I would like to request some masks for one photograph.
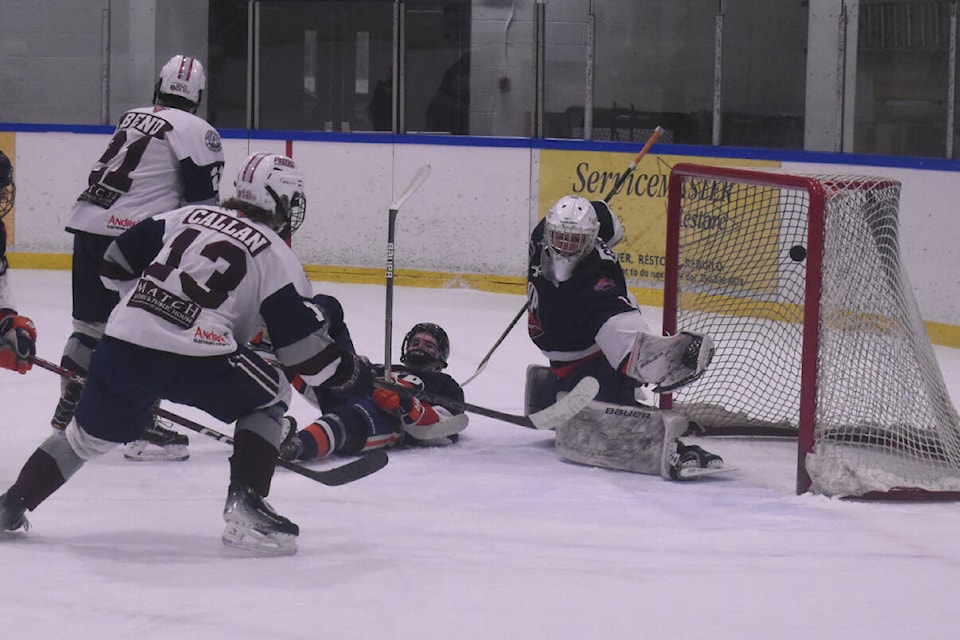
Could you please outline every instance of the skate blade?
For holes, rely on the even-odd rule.
[[[189,457],[188,445],[170,445],[163,447],[151,444],[144,441],[134,441],[126,445],[124,449],[124,458],[133,461],[186,461]]]
[[[721,466],[713,466],[704,468],[698,467],[685,467],[678,470],[679,480],[692,480],[703,477],[721,474],[729,472],[736,471],[737,467],[725,465]]]
[[[222,542],[226,546],[259,555],[276,556],[294,555],[297,551],[296,537],[290,534],[278,533],[265,534],[242,524],[228,522],[222,535]]]

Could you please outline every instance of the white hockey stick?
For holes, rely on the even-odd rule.
[[[442,437],[446,437],[457,434],[464,430],[468,425],[469,419],[466,414],[457,414],[449,418],[446,418],[436,423],[427,425],[422,425],[416,424],[402,427],[404,431],[411,436],[419,440],[428,440]]]
[[[391,374],[392,340],[393,298],[396,217],[401,206],[405,203],[430,175],[431,166],[427,164],[420,167],[408,186],[390,206],[388,213],[388,228],[386,274],[385,332],[385,355],[384,360],[385,378],[390,379]]]
[[[405,202],[423,183],[429,176],[431,172],[431,165],[425,164],[419,169],[404,192],[391,204],[390,209],[395,214]]]
[[[418,398],[425,401],[450,407],[461,407],[466,411],[529,428],[545,430],[552,430],[578,413],[599,393],[599,383],[593,377],[585,377],[569,392],[552,405],[542,410],[526,416],[512,414],[427,393],[416,393]],[[373,381],[376,387],[390,389],[407,389],[401,385],[380,379]]]

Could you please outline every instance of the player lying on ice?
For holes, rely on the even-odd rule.
[[[464,395],[461,387],[451,376],[441,371],[447,366],[450,350],[449,337],[440,326],[430,323],[417,323],[406,333],[401,346],[401,365],[391,367],[391,378],[397,382],[399,388],[377,388],[371,393],[346,393],[304,385],[300,376],[293,377],[293,385],[314,406],[324,413],[299,433],[290,432],[280,449],[280,457],[286,460],[310,461],[332,455],[356,455],[375,449],[402,446],[443,446],[456,443],[467,422],[462,406]],[[349,332],[343,320],[343,311],[339,302],[331,296],[317,295],[314,300],[327,322],[329,333],[342,347],[353,350]],[[419,400],[416,396],[422,393],[451,400],[450,407]],[[385,377],[384,365],[371,365],[373,375],[378,378]]]
[[[549,368],[531,364],[527,373],[527,413],[531,413],[554,402],[558,392],[570,391],[583,377],[592,376],[601,384],[596,399],[571,421],[557,428],[557,448],[561,456],[580,463],[659,475],[669,479],[683,479],[727,469],[720,457],[694,445],[686,445],[677,438],[687,430],[687,420],[677,413],[637,404],[638,387],[653,385],[655,393],[669,392],[691,383],[702,375],[713,356],[714,346],[710,336],[688,332],[666,337],[653,334],[627,289],[624,273],[612,249],[624,236],[623,226],[605,202],[569,195],[559,199],[532,232],[529,245],[528,296],[528,334],[550,363]]]

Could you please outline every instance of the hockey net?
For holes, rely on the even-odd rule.
[[[797,491],[845,497],[960,499],[960,420],[949,395],[900,259],[898,237],[899,181],[883,178],[847,175],[791,175],[767,171],[680,164],[672,172],[669,189],[664,304],[664,333],[686,330],[708,333],[716,340],[716,355],[701,380],[661,399],[661,405],[681,412],[711,435],[770,435],[798,437]]]

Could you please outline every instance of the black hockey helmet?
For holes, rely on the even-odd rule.
[[[401,362],[409,367],[414,369],[433,370],[439,371],[446,367],[450,351],[450,345],[448,335],[439,325],[431,323],[418,323],[407,332],[403,340],[401,348]],[[429,335],[436,344],[436,349],[417,338],[421,334]]]
[[[0,221],[13,209],[15,197],[15,187],[12,164],[10,160],[3,151],[0,151]]]

